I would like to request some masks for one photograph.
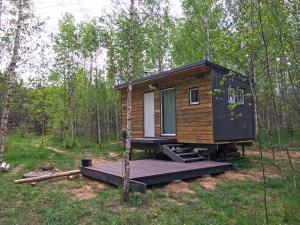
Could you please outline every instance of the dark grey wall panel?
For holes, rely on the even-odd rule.
[[[254,106],[249,81],[244,79],[237,76],[232,76],[228,78],[224,72],[213,69],[212,72],[212,87],[214,91],[213,98],[213,132],[215,141],[234,141],[243,140],[254,139],[255,130],[254,128],[255,124],[254,119]],[[228,86],[235,88],[240,88],[244,89],[244,105],[238,105],[233,111],[229,109],[228,96]]]

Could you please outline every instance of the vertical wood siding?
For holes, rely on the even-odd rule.
[[[157,138],[161,138],[161,119],[160,96],[160,90],[166,88],[175,87],[176,93],[176,137],[179,142],[188,143],[201,143],[208,144],[213,143],[213,126],[212,103],[212,97],[209,93],[212,88],[212,82],[210,72],[193,75],[188,75],[180,79],[169,79],[168,81],[164,80],[163,82],[157,82],[157,88],[155,91],[155,135]],[[132,136],[136,138],[139,137],[144,137],[144,109],[143,104],[144,93],[150,91],[148,85],[144,86],[139,85],[139,87],[134,86],[133,90],[132,111]],[[126,127],[126,89],[121,90],[121,125],[124,130]],[[199,104],[190,106],[189,103],[189,88],[199,88]]]

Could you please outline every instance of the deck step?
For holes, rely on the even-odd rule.
[[[160,148],[162,152],[172,160],[176,162],[184,162],[182,163],[194,162],[204,160],[204,157],[200,154],[199,153],[194,151],[193,148],[183,147],[182,146],[184,145],[177,144],[175,145],[168,144],[164,145],[161,145]]]
[[[178,155],[181,157],[190,157],[197,156],[200,154],[196,152],[188,152],[186,153],[179,153]]]
[[[191,162],[201,161],[205,159],[204,157],[200,155],[201,156],[190,158],[185,158],[184,160],[186,163]]]
[[[178,148],[176,149],[172,149],[176,154],[187,153],[189,153],[193,151],[193,148]]]

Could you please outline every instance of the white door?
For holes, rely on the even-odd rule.
[[[154,92],[146,92],[148,93],[144,93],[144,137],[155,137],[155,128],[154,109]]]

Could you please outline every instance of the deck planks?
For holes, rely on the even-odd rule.
[[[171,161],[157,160],[148,159],[144,160],[138,160],[130,161],[130,180],[134,182],[142,182],[145,186],[150,185],[164,183],[169,182],[173,180],[193,178],[205,175],[218,173],[230,170],[232,170],[232,164],[223,162],[206,161],[202,161],[189,163],[180,163]],[[94,164],[89,167],[82,167],[81,170],[83,175],[89,177],[112,184],[119,186],[122,185],[123,179],[123,162],[113,162],[109,163]]]

